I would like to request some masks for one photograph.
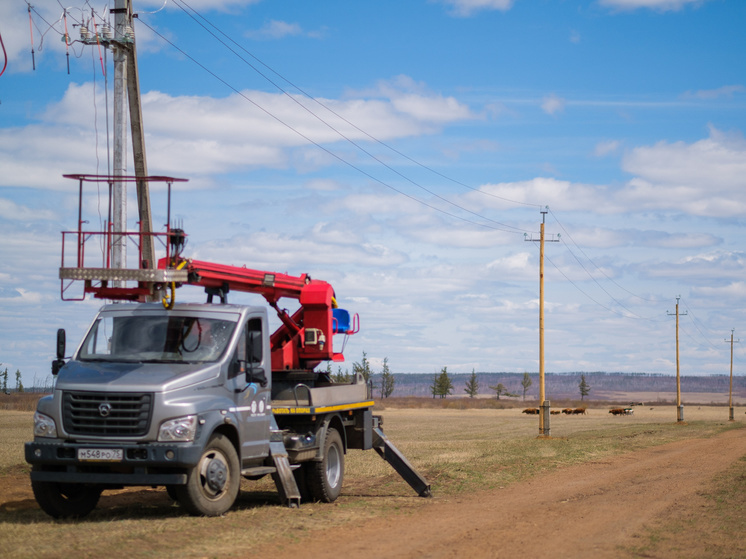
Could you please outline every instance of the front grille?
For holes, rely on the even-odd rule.
[[[89,392],[65,392],[63,396],[63,423],[66,432],[72,435],[129,437],[145,435],[148,431],[152,412],[153,394]]]

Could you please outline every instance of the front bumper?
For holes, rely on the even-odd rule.
[[[187,470],[198,463],[202,450],[201,446],[193,443],[153,443],[143,444],[123,443],[119,444],[81,443],[71,443],[52,440],[44,442],[38,440],[25,443],[25,460],[32,465],[31,480],[45,482],[98,484],[114,486],[129,486],[184,485],[187,480]],[[79,448],[122,449],[122,460],[114,462],[82,461],[77,458]]]

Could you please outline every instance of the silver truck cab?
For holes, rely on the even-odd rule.
[[[204,514],[230,507],[237,494],[241,471],[262,466],[269,453],[271,417],[271,362],[266,308],[232,305],[180,304],[168,311],[160,304],[112,304],[102,307],[70,361],[59,369],[53,395],[41,398],[34,419],[34,441],[26,444],[26,460],[33,465],[31,478],[35,496],[44,510],[55,517],[87,514],[95,505],[102,490],[130,485],[165,485],[171,494],[195,513]]]

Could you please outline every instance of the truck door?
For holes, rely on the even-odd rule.
[[[234,387],[236,410],[240,417],[239,431],[241,440],[241,455],[242,465],[254,458],[267,456],[269,452],[270,422],[271,415],[270,400],[271,357],[264,343],[266,335],[264,331],[266,327],[261,317],[250,318],[243,327],[229,375],[229,383],[233,383]]]

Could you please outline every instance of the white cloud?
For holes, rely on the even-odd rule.
[[[731,98],[737,94],[746,92],[746,88],[742,85],[727,85],[719,88],[707,90],[687,91],[682,97],[687,98],[691,98],[707,100],[723,98]]]
[[[0,218],[11,221],[26,221],[49,220],[55,219],[55,215],[52,211],[35,208],[33,209],[25,206],[19,205],[10,200],[0,198]]]
[[[405,253],[374,242],[362,242],[358,244],[335,241],[328,235],[320,235],[318,239],[311,235],[290,235],[260,232],[246,236],[236,236],[228,239],[199,244],[193,248],[193,258],[233,265],[249,265],[254,268],[273,270],[314,270],[343,262],[347,266],[362,265],[366,267],[382,267],[400,265],[408,260]]]
[[[630,11],[642,8],[646,8],[662,12],[669,11],[677,11],[689,5],[698,6],[707,0],[599,0],[600,5],[605,6],[621,11]]]
[[[542,100],[541,107],[544,112],[550,115],[554,115],[556,113],[564,111],[565,106],[567,101],[553,94],[547,96]]]
[[[738,251],[729,251],[720,250],[709,252],[689,255],[672,262],[659,262],[652,266],[645,266],[643,273],[649,277],[660,278],[675,278],[679,280],[685,277],[687,284],[695,284],[699,287],[721,287],[732,281],[741,281],[746,274],[746,253]]]
[[[739,134],[728,135],[711,126],[710,137],[690,144],[683,142],[670,143],[663,141],[654,145],[635,148],[624,157],[622,169],[637,176],[628,183],[619,199],[637,208],[654,209],[674,209],[695,215],[715,217],[743,216],[746,211],[746,191],[743,186],[746,173],[746,142]]]
[[[515,208],[516,203],[536,206],[536,207],[548,205],[552,208],[561,209],[588,210],[603,211],[608,205],[604,187],[596,185],[589,185],[543,177],[537,177],[531,180],[481,185],[480,190],[485,194],[475,193],[469,193],[468,198],[473,201],[494,208]]]
[[[502,279],[517,279],[515,278],[526,279],[536,277],[536,255],[529,252],[521,252],[508,255],[504,257],[494,260],[487,264],[486,269],[492,272],[499,272]]]
[[[638,247],[687,249],[709,247],[721,244],[722,240],[713,235],[706,233],[672,233],[660,230],[644,230],[627,228],[619,229],[600,227],[572,227],[572,241],[568,241],[573,247],[575,243],[583,247],[608,249],[626,247]]]
[[[381,140],[433,133],[445,124],[473,118],[468,108],[451,97],[443,97],[426,91],[425,87],[401,76],[395,83],[387,82],[379,87],[376,99],[350,98],[343,100],[323,99],[319,100],[345,120],[340,119],[306,98],[256,91],[247,91],[222,98],[199,96],[174,96],[156,91],[147,92],[142,98],[150,172],[188,176],[230,172],[253,167],[280,168],[296,165],[306,169],[328,164],[334,159],[310,143],[331,144],[344,141],[336,130],[354,141],[371,140],[362,130]],[[91,108],[94,101],[92,84],[69,84],[62,100],[51,105],[39,116],[40,122],[22,129],[0,129],[0,163],[3,169],[0,184],[11,186],[32,186],[44,188],[59,188],[60,174],[78,169],[98,168],[101,161],[106,161],[104,110],[98,110],[99,123],[96,132]],[[104,106],[103,92],[98,88],[95,99],[99,108]],[[59,161],[65,161],[69,168],[59,169]],[[303,109],[306,104],[313,113]]]
[[[595,147],[594,152],[595,157],[603,157],[617,152],[621,145],[621,142],[617,140],[607,140],[598,143]]]
[[[453,15],[461,17],[468,17],[480,11],[508,11],[512,6],[515,0],[439,0],[445,4],[451,6]]]
[[[226,11],[232,9],[255,4],[261,2],[261,0],[189,0],[189,6],[195,10],[201,11],[216,10]],[[163,0],[138,0],[137,8],[139,12],[144,12],[147,7],[149,11],[158,10],[165,6],[166,9],[176,9],[172,2],[167,2]]]
[[[698,287],[693,290],[696,294],[708,297],[716,297],[722,299],[730,300],[737,299],[746,300],[746,281],[734,281],[725,285],[714,287]]]
[[[260,29],[248,31],[243,34],[248,38],[258,40],[272,40],[281,39],[286,37],[301,36],[313,38],[319,38],[323,36],[324,31],[305,31],[300,24],[275,20],[271,20],[263,25]]]

